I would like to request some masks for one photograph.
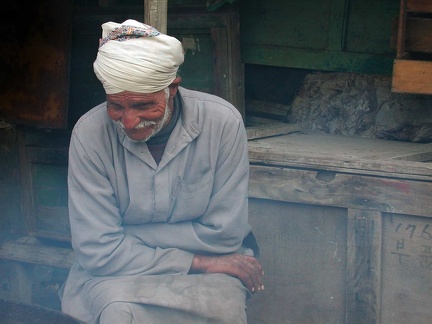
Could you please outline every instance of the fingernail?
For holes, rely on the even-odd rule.
[[[261,287],[261,290],[264,290],[265,288],[263,284]]]
[[[255,288],[253,286],[251,290],[253,291],[251,292],[255,292]]]

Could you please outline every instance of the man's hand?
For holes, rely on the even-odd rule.
[[[217,256],[202,255],[196,254],[194,257],[189,273],[224,273],[240,279],[251,292],[259,292],[265,289],[262,280],[264,273],[260,264],[257,259],[251,256],[236,254]]]

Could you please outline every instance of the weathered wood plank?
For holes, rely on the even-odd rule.
[[[398,24],[397,37],[397,42],[396,46],[397,46],[396,56],[399,60],[400,59],[405,55],[406,49],[405,51],[406,35],[406,27],[407,5],[407,0],[400,0],[400,8]]]
[[[382,261],[381,298],[381,322],[394,324],[417,323],[431,323],[432,300],[430,296],[432,289],[432,222],[432,218],[416,217],[409,215],[384,214],[383,219]]]
[[[262,199],[250,199],[249,217],[250,222],[261,248],[260,261],[263,267],[265,274],[264,278],[265,290],[248,299],[248,324],[278,323],[345,323],[346,238],[347,220],[345,209],[301,204],[293,204]]]
[[[32,187],[32,183],[31,170],[28,161],[25,139],[25,133],[20,130],[18,137],[18,146],[19,154],[20,168],[21,194],[21,205],[22,211],[24,218],[24,226],[23,230],[27,231],[35,227],[36,221],[32,215],[34,202],[32,193],[31,189]]]
[[[246,110],[248,114],[257,115],[267,115],[274,116],[279,118],[286,119],[287,114],[290,110],[290,107],[286,105],[274,103],[266,101],[254,100],[246,100]]]
[[[300,125],[275,122],[276,123],[255,126],[247,127],[246,130],[248,140],[250,140],[267,137],[284,135],[289,134],[295,132],[301,131],[301,127]]]
[[[432,13],[432,2],[429,0],[408,0],[407,3],[407,10],[411,12],[424,13]]]
[[[347,266],[346,289],[347,307],[346,311],[347,317],[346,323],[380,323],[381,270],[382,228],[381,212],[348,209],[347,238]]]
[[[144,0],[144,22],[154,27],[162,33],[167,34],[167,18],[168,0]]]
[[[275,119],[266,118],[253,116],[246,116],[246,127],[259,126],[259,125],[272,124],[277,122],[281,122],[279,120]]]
[[[432,38],[431,34],[432,32],[432,19],[428,18],[410,17],[406,17],[406,31],[405,42],[404,47],[405,51],[401,57],[398,58],[403,59],[407,59],[409,56],[409,52],[417,52],[432,53],[432,44],[431,46]],[[392,24],[392,28],[391,47],[396,50],[397,47],[398,24],[398,20],[396,17]]]
[[[428,18],[407,18],[406,23],[405,49],[407,51],[419,52],[428,53],[432,53],[432,19]]]
[[[249,155],[251,163],[261,163],[271,165],[277,165],[289,167],[296,167],[361,174],[378,175],[392,178],[396,177],[409,179],[432,180],[432,163],[413,162],[409,160],[423,157],[427,158],[432,151],[432,145],[382,140],[355,137],[323,135],[297,133],[290,135],[249,141]]]
[[[432,94],[432,62],[430,61],[404,60],[395,58],[393,66],[392,91],[394,92],[420,94]]]
[[[69,269],[75,261],[75,254],[71,249],[54,247],[34,244],[30,244],[19,242],[14,242],[5,242],[0,248],[0,258],[3,259],[33,264],[44,265],[65,269]]]
[[[293,169],[251,165],[250,171],[249,192],[250,197],[308,204],[370,210],[385,212],[408,214],[431,217],[432,203],[430,196],[432,189],[432,182],[395,179],[371,176],[311,170]]]
[[[10,271],[9,280],[11,288],[9,299],[19,301],[30,304],[32,303],[32,285],[33,265],[29,264],[25,264],[18,262],[10,262]]]

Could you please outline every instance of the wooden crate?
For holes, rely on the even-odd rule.
[[[432,303],[430,296],[432,285],[432,163],[422,161],[432,161],[432,145],[338,136],[307,134],[297,132],[288,135],[249,140],[251,167],[250,192],[250,219],[262,251],[261,260],[266,274],[265,291],[249,300],[249,323],[428,323],[432,315]]]

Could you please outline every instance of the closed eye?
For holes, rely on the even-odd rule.
[[[108,106],[109,109],[113,109],[117,111],[119,111],[124,109],[123,106],[115,103],[109,103]]]
[[[147,110],[153,106],[155,104],[153,103],[136,103],[138,104],[133,104],[132,107],[133,109],[142,110]]]

